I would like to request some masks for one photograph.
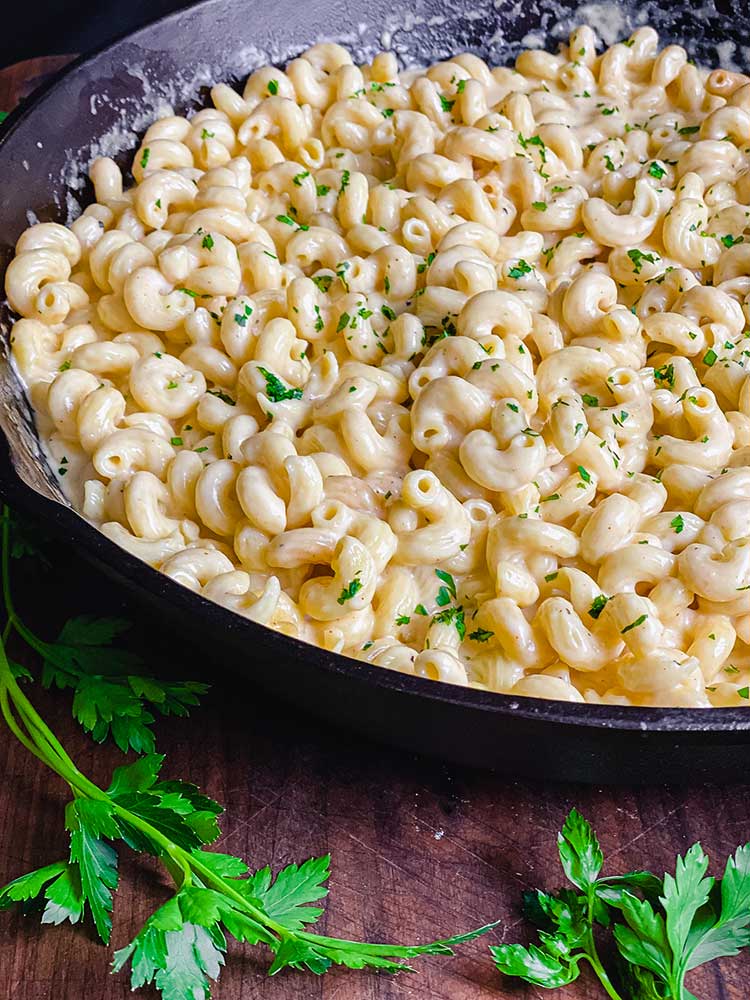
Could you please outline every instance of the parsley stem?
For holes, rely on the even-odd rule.
[[[0,687],[0,709],[6,723],[13,734],[24,747],[32,754],[45,763],[47,763],[46,759],[28,738],[23,733],[13,716],[9,701],[7,688],[4,685]],[[5,658],[3,649],[3,660]]]
[[[80,774],[72,760],[23,692],[11,673],[4,644],[0,644],[0,676],[2,680],[2,688],[10,697],[16,710],[20,715],[29,736],[44,756],[44,761],[54,768],[50,758],[58,762],[59,767],[54,769],[67,781],[69,772]]]
[[[624,1000],[611,982],[598,954],[593,931],[593,910],[595,899],[595,888],[589,887],[587,894],[588,900],[587,921],[588,927],[586,935],[586,958],[594,971],[611,1000]]]

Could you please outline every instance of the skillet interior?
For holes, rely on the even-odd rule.
[[[577,23],[589,21],[609,44],[639,24],[652,23],[665,41],[684,43],[693,58],[715,66],[749,64],[750,15],[736,3],[708,3],[698,10],[683,5],[574,3],[555,0],[501,0],[479,7],[464,0],[417,0],[397,15],[384,0],[314,0],[309,4],[280,0],[271,7],[228,0],[210,0],[172,15],[76,63],[9,118],[0,138],[0,277],[4,272],[19,233],[33,221],[68,221],[91,196],[85,169],[95,155],[114,155],[124,167],[143,130],[166,103],[180,112],[199,106],[210,81],[242,81],[249,71],[266,62],[283,63],[317,40],[340,40],[362,60],[384,46],[394,49],[405,65],[434,61],[468,48],[495,64],[508,62],[520,48],[543,44],[553,47]],[[379,669],[293,640],[240,617],[193,594],[121,550],[69,509],[40,450],[29,408],[6,354],[10,314],[3,304],[0,315],[3,333],[0,363],[0,492],[16,509],[25,510],[71,542],[131,594],[134,600],[204,644],[212,667],[230,664],[248,678],[249,695],[256,682],[335,722],[400,746],[518,775],[591,781],[732,780],[750,761],[750,711],[744,708],[707,710],[619,708],[516,698],[455,687]]]

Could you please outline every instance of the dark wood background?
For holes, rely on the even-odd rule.
[[[526,933],[518,902],[526,887],[556,887],[562,881],[554,839],[566,813],[574,804],[589,818],[600,835],[611,872],[647,867],[659,872],[673,866],[674,856],[699,839],[718,864],[740,843],[750,839],[750,803],[745,775],[720,776],[722,784],[691,788],[660,785],[644,789],[522,783],[413,756],[365,742],[349,731],[331,731],[275,702],[252,685],[224,679],[221,663],[195,662],[179,636],[164,636],[151,623],[134,631],[152,672],[216,679],[214,689],[190,720],[162,720],[157,725],[158,748],[167,755],[165,775],[193,780],[227,806],[220,849],[245,857],[251,865],[280,867],[328,851],[334,856],[330,895],[323,927],[328,934],[412,943],[449,935],[498,918],[502,922],[490,942],[524,940]],[[390,977],[336,970],[321,979],[286,971],[273,980],[265,979],[266,957],[259,949],[231,948],[214,1000],[489,1000],[558,996],[563,1000],[590,1000],[604,995],[585,971],[579,983],[555,993],[515,986],[494,971],[483,939],[463,947],[454,959],[423,959],[415,976]],[[97,943],[88,927],[41,927],[36,918],[0,913],[0,1000],[123,1000],[130,995],[127,977],[109,975],[111,951]],[[0,884],[64,855],[64,786],[0,728]],[[136,617],[116,592],[64,548],[53,552],[51,571],[29,561],[15,567],[19,608],[46,638],[70,615],[92,611]],[[122,853],[120,890],[115,902],[113,947],[127,944],[169,889],[154,863]],[[104,781],[122,758],[115,749],[94,746],[71,722],[69,696],[33,690],[33,699],[84,771]],[[746,1000],[750,994],[750,960],[747,955],[715,963],[692,976],[689,987],[700,1000]],[[9,109],[62,61],[34,60],[0,72],[0,108]],[[34,668],[35,658],[16,646],[15,658]]]

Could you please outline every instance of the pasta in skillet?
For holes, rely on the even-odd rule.
[[[318,44],[282,70],[267,66],[251,74],[241,95],[222,83],[212,88],[212,108],[154,122],[134,157],[130,188],[110,158],[90,166],[96,199],[71,226],[35,224],[20,237],[6,277],[7,300],[18,315],[11,346],[58,474],[74,506],[114,541],[180,583],[266,626],[388,669],[519,695],[624,705],[727,706],[747,702],[750,685],[750,243],[750,77],[697,68],[677,45],[662,49],[650,27],[598,55],[593,31],[581,26],[558,55],[527,50],[512,68],[492,68],[468,53],[418,71],[401,72],[388,52],[359,67],[338,44]]]

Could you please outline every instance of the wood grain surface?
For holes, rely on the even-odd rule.
[[[491,942],[525,940],[527,931],[519,911],[520,894],[526,887],[556,887],[562,882],[554,839],[567,810],[574,804],[592,821],[602,841],[610,873],[647,866],[660,873],[696,839],[716,859],[712,871],[737,844],[750,840],[750,800],[744,774],[729,776],[735,783],[703,787],[606,788],[520,783],[383,748],[356,737],[356,719],[342,720],[351,730],[332,731],[270,699],[253,683],[250,649],[241,682],[227,674],[225,664],[205,656],[198,659],[180,640],[149,623],[135,628],[135,640],[152,672],[210,679],[215,687],[191,719],[158,722],[158,748],[166,754],[165,776],[191,779],[227,806],[220,847],[257,865],[279,866],[329,851],[333,857],[331,892],[321,929],[330,934],[414,943],[455,933],[494,919],[502,920]],[[484,1000],[558,997],[562,1000],[592,1000],[603,995],[586,972],[574,986],[554,993],[514,986],[494,971],[483,940],[467,945],[452,959],[431,958],[418,964],[418,974],[389,977],[337,970],[322,978],[286,972],[268,981],[266,956],[260,950],[230,946],[227,966],[214,993],[215,1000]],[[38,918],[0,913],[0,1000],[123,1000],[131,995],[126,977],[109,975],[111,951],[96,943],[88,927],[40,927]],[[2,729],[0,740],[0,884],[65,854],[64,787]],[[51,571],[26,562],[16,568],[19,607],[43,636],[51,636],[67,616],[90,611],[136,617],[116,591],[69,551],[54,551]],[[125,945],[168,892],[167,882],[153,863],[122,852],[122,887],[115,902],[113,947]],[[93,745],[70,721],[70,698],[64,693],[45,693],[33,687],[33,699],[85,773],[104,781],[122,758],[116,750]],[[745,955],[715,963],[690,978],[690,989],[701,1000],[746,1000],[750,994],[750,959]],[[24,91],[29,76],[39,80],[50,67],[36,60],[0,73],[0,107],[8,108]],[[36,667],[34,657],[15,647],[16,659]]]

